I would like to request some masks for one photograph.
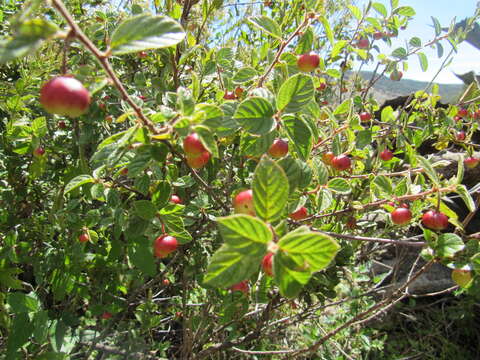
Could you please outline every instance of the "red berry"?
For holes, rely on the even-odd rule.
[[[422,222],[425,227],[435,230],[442,230],[448,227],[448,218],[445,214],[432,210],[430,210],[423,214],[422,218]]]
[[[253,192],[250,188],[249,190],[245,190],[237,194],[234,198],[233,202],[234,212],[238,214],[247,214],[253,216],[255,216],[255,210],[253,200]]]
[[[177,204],[182,204],[182,203],[181,199],[176,195],[174,193],[171,197],[170,202]]]
[[[475,168],[478,164],[480,161],[480,159],[473,157],[468,157],[464,159],[464,163],[466,167],[471,168]]]
[[[357,223],[355,218],[354,217],[350,217],[347,221],[346,223],[346,227],[349,229],[353,229],[352,230],[356,228],[357,227]]]
[[[320,62],[320,58],[319,55],[313,52],[303,54],[297,57],[297,65],[300,71],[305,72],[310,72],[314,70],[318,67]]]
[[[404,225],[410,222],[412,217],[412,214],[410,210],[406,208],[402,207],[400,207],[391,212],[391,216],[392,222],[397,225]]]
[[[154,255],[159,258],[163,258],[169,255],[169,254],[177,249],[178,245],[177,239],[175,237],[168,235],[163,235],[156,238],[153,245],[154,251]]]
[[[205,166],[208,162],[210,157],[210,153],[207,151],[203,151],[200,155],[196,156],[192,155],[186,157],[187,163],[188,165],[194,169],[200,169]]]
[[[226,100],[232,100],[236,99],[236,96],[234,92],[232,91],[225,91],[223,98]]]
[[[292,220],[299,221],[304,219],[308,217],[308,213],[307,209],[303,206],[302,206],[294,212],[289,215],[289,216]]]
[[[382,38],[386,35],[382,32],[377,31],[377,32],[374,33],[373,36],[374,39],[377,40],[384,39]]]
[[[80,234],[78,238],[79,241],[83,243],[89,241],[89,238],[88,233],[84,232],[85,233]]]
[[[163,279],[162,281],[163,285],[168,286],[170,283],[171,282],[167,279]]]
[[[142,52],[138,52],[137,55],[139,58],[145,58],[149,55],[144,51],[140,51]]]
[[[349,157],[345,155],[338,155],[340,156],[335,156],[332,160],[332,167],[337,170],[341,171],[349,169],[351,166],[351,161]]]
[[[71,117],[77,117],[85,113],[88,109],[90,102],[90,95],[87,89],[83,86],[81,82],[72,77],[66,76],[59,76],[52,79],[42,86],[40,93],[40,102],[47,112],[52,114],[65,115]]]
[[[372,115],[370,113],[366,112],[362,112],[358,115],[360,116],[360,120],[363,122],[364,122],[368,121],[372,119]]]
[[[466,135],[464,131],[460,131],[458,132],[457,132],[456,136],[456,140],[459,141],[464,141],[466,139]]]
[[[236,87],[234,92],[235,92],[236,99],[237,98],[243,97],[242,96],[244,92],[244,89],[241,87]]]
[[[112,316],[113,315],[109,312],[107,311],[103,313],[101,317],[102,319],[107,320],[111,318]]]
[[[457,113],[458,116],[463,118],[464,117],[468,117],[468,110],[463,108],[461,109],[459,109]]]
[[[39,147],[35,149],[34,148],[33,155],[37,157],[42,157],[45,153],[45,149],[43,147]]]
[[[184,151],[187,156],[196,157],[200,156],[202,153],[206,151],[206,149],[200,140],[200,139],[197,133],[192,133],[185,137],[183,141],[183,147]]]
[[[400,81],[403,76],[403,73],[400,71],[394,70],[390,75],[390,80],[395,81]]]
[[[240,291],[244,293],[246,295],[247,293],[248,295],[249,289],[248,281],[246,280],[243,281],[238,283],[232,286],[231,289],[233,291]]]
[[[273,276],[273,258],[274,254],[273,253],[269,253],[265,255],[262,261],[262,268],[266,275],[269,276]]]
[[[335,156],[333,152],[327,152],[322,155],[322,160],[325,164],[330,165],[332,165],[332,161]]]
[[[270,147],[268,151],[268,154],[274,158],[280,158],[284,156],[288,153],[288,143],[285,141],[281,139],[275,139],[273,143]]]
[[[388,161],[392,159],[393,157],[393,153],[388,149],[384,149],[380,154],[380,158],[384,161]]]
[[[322,82],[322,84],[321,82],[318,88],[317,86],[317,90],[319,91],[322,91],[326,89],[327,88],[327,84]]]
[[[362,38],[358,40],[356,44],[356,47],[361,49],[365,49],[369,48],[370,44],[368,39],[366,38]]]

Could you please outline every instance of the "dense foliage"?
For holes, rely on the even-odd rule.
[[[470,300],[479,296],[480,248],[471,223],[479,203],[476,184],[463,179],[475,172],[480,90],[474,81],[453,105],[439,106],[438,84],[416,93],[398,107],[381,107],[369,92],[383,75],[400,82],[409,62],[418,60],[425,71],[429,64],[424,48],[435,47],[445,67],[480,15],[478,11],[460,27],[433,20],[432,39],[407,38],[405,47],[390,49],[392,38],[401,36],[416,11],[393,0],[388,7],[373,1],[362,6],[348,0],[239,2],[223,0],[88,1],[34,0],[26,2],[5,1],[0,4],[0,117],[1,121],[0,156],[0,359],[62,359],[179,358],[184,359],[285,358],[380,358],[387,349],[383,331],[364,325],[411,294],[414,282],[435,265],[451,268],[454,284],[441,293],[466,294]],[[380,287],[387,274],[375,275],[370,271],[377,256],[389,249],[412,249],[416,257],[404,281]],[[431,153],[448,151],[458,154],[451,172]],[[370,80],[358,75],[364,64],[378,64]],[[461,201],[451,204],[452,195]]]

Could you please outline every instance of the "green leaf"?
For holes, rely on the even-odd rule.
[[[279,287],[281,295],[288,298],[292,298],[298,295],[305,284],[307,284],[311,276],[311,272],[300,269],[296,263],[283,252],[278,252],[274,257],[273,261],[274,279]]]
[[[156,185],[155,190],[152,195],[152,201],[156,208],[160,209],[167,205],[170,199],[171,195],[171,186],[169,182],[165,181],[161,181]]]
[[[183,40],[185,36],[185,32],[178,22],[164,16],[155,16],[143,14],[128,19],[122,22],[114,32],[112,36],[111,45],[112,54],[117,55],[131,53],[152,49],[157,49],[172,46]]]
[[[15,268],[3,268],[5,269],[0,269],[0,284],[8,288],[20,290],[24,288],[23,287],[22,282],[15,276],[22,270]]]
[[[391,195],[393,192],[393,188],[391,180],[388,177],[381,175],[377,176],[376,176],[374,180],[374,184],[380,189],[380,191],[387,195]]]
[[[143,173],[146,168],[148,167],[150,162],[152,158],[152,154],[149,147],[144,146],[138,149],[136,153],[134,158],[132,159],[128,165],[128,177],[135,177]]]
[[[221,48],[217,53],[217,61],[220,66],[225,67],[230,67],[234,57],[234,53],[232,48],[224,47],[226,48]]]
[[[34,135],[38,137],[42,137],[46,135],[48,128],[47,130],[47,125],[46,118],[44,117],[38,117],[33,120],[32,125],[32,129],[34,133]]]
[[[316,232],[309,231],[308,226],[302,226],[282,237],[278,242],[279,250],[285,253],[294,260],[296,264],[312,273],[324,269],[333,259],[340,248],[337,242],[329,236]]]
[[[386,16],[388,15],[386,7],[383,4],[379,3],[373,3],[372,6],[378,13],[384,17],[388,17]]]
[[[350,109],[352,105],[351,99],[348,99],[346,100],[336,108],[333,114],[336,115],[342,115],[348,112]]]
[[[266,153],[272,144],[276,137],[276,133],[273,131],[265,135],[259,136],[248,135],[250,134],[246,133],[241,137],[241,141],[240,145],[241,153],[250,156],[259,157]]]
[[[440,181],[434,169],[428,160],[423,157],[419,155],[416,157],[420,164],[424,169],[427,175],[434,184],[434,185],[438,186]]]
[[[12,309],[13,313],[22,313],[35,312],[40,309],[40,303],[37,297],[34,292],[27,294],[18,292],[14,292],[9,294],[8,293],[7,302]]]
[[[225,217],[217,218],[218,225],[221,236],[226,243],[233,248],[241,249],[253,243],[257,243],[266,244],[273,239],[273,235],[265,223],[254,217],[243,214],[237,214]]]
[[[427,71],[428,67],[428,61],[427,56],[422,52],[418,52],[417,55],[419,59],[420,64],[423,72]]]
[[[290,113],[294,113],[301,110],[305,106],[313,99],[315,91],[313,81],[311,76],[303,74],[296,74],[283,83],[279,90],[277,98],[277,106],[279,111]]]
[[[443,57],[444,51],[443,45],[441,43],[437,43],[436,45],[437,49],[437,57],[439,58]]]
[[[198,135],[200,140],[206,149],[211,153],[213,157],[218,158],[219,156],[217,144],[213,135],[208,128],[204,126],[198,125],[193,128],[193,132],[194,130]]]
[[[26,55],[31,54],[41,45],[44,40],[53,36],[59,29],[54,23],[41,19],[31,19],[23,21],[16,34],[11,38],[6,38],[0,39],[0,64],[3,64]]]
[[[139,200],[134,202],[134,206],[135,212],[138,216],[146,220],[149,220],[154,218],[157,212],[157,210],[155,206],[151,201],[145,200]]]
[[[51,37],[56,34],[59,30],[58,26],[55,24],[46,20],[36,18],[38,19],[30,19],[23,22],[22,23],[18,30],[21,36],[29,37],[41,39],[47,39]]]
[[[314,36],[313,32],[311,28],[312,27],[308,27],[298,41],[295,51],[298,54],[304,54],[310,52],[312,48]]]
[[[282,39],[282,32],[279,25],[278,25],[276,21],[266,16],[252,16],[254,17],[249,17],[247,20],[252,24],[270,35],[278,39]]]
[[[333,45],[334,41],[334,37],[329,23],[325,16],[321,16],[320,18],[320,22],[321,22],[324,28],[325,32],[325,34],[331,45]]]
[[[348,5],[348,7],[350,11],[355,18],[360,21],[362,17],[362,13],[360,9],[357,7],[353,5]]]
[[[257,77],[257,72],[254,68],[250,67],[245,67],[238,70],[233,77],[233,82],[236,83],[243,83],[252,80],[256,75]]]
[[[289,191],[289,186],[288,179],[283,169],[272,160],[265,156],[264,156],[256,167],[253,178],[253,184],[252,184],[254,204],[257,216],[268,222],[274,222],[280,218],[287,202]]]
[[[345,179],[341,178],[335,178],[330,180],[327,184],[327,188],[332,191],[341,194],[347,194],[351,192],[351,188],[347,181]]]
[[[92,176],[88,175],[84,174],[86,175],[80,175],[72,179],[65,187],[65,194],[76,189],[81,186],[88,183],[92,183],[94,182],[94,178]]]
[[[299,159],[295,159],[300,169],[300,177],[299,188],[304,188],[311,184],[310,183],[312,179],[312,170],[307,163]]]
[[[460,157],[457,162],[457,171],[456,180],[457,184],[461,184],[463,180],[464,176],[465,168],[464,162],[464,158],[463,154],[460,154]]]
[[[414,47],[421,47],[422,45],[421,39],[417,37],[414,37],[410,39],[409,44]]]
[[[33,321],[34,326],[33,335],[37,343],[43,343],[47,340],[48,332],[48,311],[44,310],[46,311],[40,311],[36,313],[35,314]]]
[[[341,76],[341,72],[339,70],[335,69],[328,69],[327,71],[327,75],[334,78],[340,78]]]
[[[195,114],[203,113],[204,117],[202,124],[210,128],[215,128],[219,127],[223,125],[224,113],[221,108],[215,105],[211,104],[203,104],[205,103],[196,105],[195,110]]]
[[[17,314],[13,320],[9,333],[8,339],[6,342],[6,359],[19,359],[15,356],[18,349],[26,343],[33,332],[33,327],[31,322],[27,313],[21,313]]]
[[[444,258],[450,258],[454,256],[458,252],[465,248],[462,238],[455,234],[451,233],[447,233],[445,234],[441,234],[438,239],[434,247],[437,256]]]
[[[336,42],[332,49],[331,54],[330,56],[333,58],[337,57],[345,47],[348,43],[346,40],[340,40]]]
[[[284,171],[288,179],[289,185],[289,190],[291,194],[298,186],[300,182],[301,170],[297,162],[293,158],[289,157],[285,157],[277,161],[277,163]]]
[[[384,122],[389,122],[392,118],[393,120],[393,114],[394,112],[392,107],[391,106],[388,106],[384,107],[381,113],[381,121]]]
[[[177,104],[178,108],[183,115],[188,116],[192,115],[193,112],[195,107],[195,103],[192,96],[191,92],[187,89],[183,87],[179,87],[177,91]]]
[[[128,247],[128,256],[133,265],[139,269],[145,274],[149,276],[153,276],[156,274],[155,263],[154,257],[152,253],[152,248],[153,246],[147,238],[142,236],[135,239],[135,243],[131,246]]]
[[[328,209],[333,203],[333,199],[332,192],[326,188],[322,188],[318,193],[318,199],[317,197],[318,205],[318,210],[321,211]]]
[[[431,18],[434,25],[435,31],[435,36],[437,36],[441,33],[442,29],[442,28],[438,19],[432,16]],[[439,57],[441,57],[440,55]]]
[[[266,245],[252,242],[243,248],[241,253],[238,249],[225,244],[213,255],[208,266],[204,279],[205,284],[216,287],[222,287],[226,288],[246,279],[252,275],[256,271],[258,271],[259,266],[263,257],[266,253]]]
[[[282,122],[286,131],[288,135],[291,140],[290,145],[291,143],[302,160],[307,160],[310,156],[313,146],[313,137],[312,133],[310,129],[301,118],[296,117],[294,116],[289,115],[282,117]]]
[[[234,115],[234,118],[247,132],[258,135],[263,135],[273,130],[275,126],[275,123],[273,119],[274,111],[271,104],[266,99],[259,97],[251,97],[240,103]]]
[[[403,6],[396,9],[395,9],[394,13],[398,13],[397,14],[402,16],[411,17],[415,16],[416,12],[415,11],[412,7],[407,6]]]
[[[467,206],[468,210],[472,212],[476,211],[475,210],[475,203],[473,199],[465,186],[466,185],[457,185],[456,190],[456,191],[461,197]]]
[[[358,149],[362,149],[364,148],[372,142],[372,133],[371,129],[366,129],[358,132],[356,138],[356,148]]]
[[[4,64],[18,58],[34,53],[41,44],[43,40],[35,37],[20,36],[10,39],[0,39],[0,64]]]
[[[407,50],[405,48],[401,47],[396,49],[391,53],[391,56],[395,57],[399,59],[403,59],[407,57]]]

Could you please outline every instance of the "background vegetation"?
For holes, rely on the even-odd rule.
[[[460,27],[433,20],[431,39],[407,38],[404,46],[383,54],[376,44],[400,36],[416,11],[393,0],[388,8],[374,1],[361,8],[348,0],[239,2],[218,0],[88,1],[3,1],[0,6],[0,183],[0,359],[235,359],[246,358],[299,359],[478,359],[479,248],[476,212],[479,204],[476,161],[464,163],[464,158],[477,158],[480,90],[476,81],[461,89],[419,83],[399,79],[411,61],[419,61],[425,70],[429,63],[422,50],[434,46],[446,65],[479,17],[479,10]],[[70,74],[87,86],[92,99],[88,111],[77,118],[47,113],[38,100],[41,87],[49,80],[63,74]],[[193,167],[183,141],[194,132],[210,155],[208,164]],[[234,214],[233,198],[245,189],[253,189],[254,215]],[[154,256],[154,240],[166,234],[176,237],[180,246],[166,257]],[[449,218],[448,228],[432,230],[423,216],[429,210],[440,212]],[[296,58],[311,51],[319,55],[319,64],[313,72],[301,72]],[[410,207],[411,217],[403,226],[393,223],[390,214],[402,206]],[[447,286],[434,290],[420,288],[440,272],[447,272]],[[380,107],[387,93],[412,95],[399,106]],[[268,150],[279,137],[288,142],[288,155],[276,157]],[[273,251],[273,276],[267,275],[261,265],[266,254]],[[347,156],[352,164],[341,171],[329,157]],[[451,270],[462,270],[468,281],[450,280]],[[360,72],[363,63],[379,64],[373,73]],[[395,157],[385,161],[379,154],[389,149]],[[308,215],[296,218],[292,213],[304,208]],[[412,262],[387,262],[402,255]],[[378,271],[378,263],[391,265],[387,271]],[[244,291],[231,290],[242,281]],[[173,193],[181,199],[181,204],[171,201]],[[437,107],[439,101],[452,105]]]

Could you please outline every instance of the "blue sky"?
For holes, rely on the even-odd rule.
[[[399,37],[392,42],[393,49],[400,46],[404,46],[406,40],[416,36],[422,39],[422,42],[426,42],[434,38],[431,16],[437,17],[443,27],[447,27],[455,16],[457,21],[473,15],[476,7],[477,0],[400,0],[400,6],[410,6],[415,9],[416,15],[406,30],[400,32]],[[453,73],[457,73],[461,74],[473,70],[480,74],[480,50],[476,49],[468,43],[464,42],[459,46],[459,50],[450,66],[441,72],[435,82],[442,83],[462,83]],[[422,72],[417,58],[415,57],[408,61],[409,65],[409,70],[404,74],[404,78],[426,81],[430,81],[439,68],[443,59],[438,59],[435,49],[426,49],[425,52],[429,61],[429,66],[427,72]],[[390,0],[375,0],[381,3],[390,8]],[[451,48],[449,44],[444,43],[445,54],[449,52]],[[367,0],[359,0],[358,5],[367,4]],[[385,48],[381,51],[387,51]]]

